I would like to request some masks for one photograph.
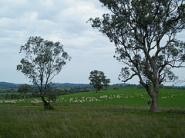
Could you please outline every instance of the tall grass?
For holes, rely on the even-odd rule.
[[[39,103],[20,102],[13,104],[0,104],[0,138],[75,138],[115,138],[130,137],[137,138],[144,137],[148,138],[153,137],[181,138],[185,136],[185,93],[183,90],[167,89],[162,90],[160,98],[160,105],[162,108],[162,112],[158,113],[149,113],[147,103],[149,97],[146,94],[143,89],[131,88],[125,89],[103,91],[99,93],[89,92],[91,93],[82,93],[71,95],[66,95],[59,98],[55,106],[55,111],[44,111]],[[85,99],[85,97],[95,97],[101,101],[97,101],[71,102],[69,98]]]
[[[156,114],[149,113],[144,109],[140,109],[128,108],[123,106],[107,105],[95,106],[91,105],[85,106],[79,105],[57,106],[55,111],[44,111],[39,107],[35,106],[33,107],[9,105],[0,105],[0,138],[49,138],[62,137],[66,138],[79,137],[79,138],[84,137],[99,138],[106,137],[104,138],[125,137],[170,137],[181,137],[185,136],[185,115],[180,113],[172,113],[164,112]]]

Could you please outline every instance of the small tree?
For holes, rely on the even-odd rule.
[[[39,92],[39,94],[43,102],[44,108],[45,109],[53,109],[53,108],[50,103],[47,99],[47,89],[50,88],[49,86],[53,78],[58,74],[59,74],[63,67],[66,63],[66,61],[70,59],[69,55],[64,51],[63,46],[60,42],[54,42],[46,40],[42,39],[44,38],[39,37],[35,36],[37,37],[30,37],[26,44],[22,46],[21,45],[20,53],[22,53],[26,56],[21,60],[19,65],[17,65],[17,70],[20,71],[30,79],[34,85],[38,88]]]
[[[148,94],[151,98],[151,104],[150,111],[154,112],[158,112],[158,101],[159,89],[161,84],[167,81],[173,81],[177,78],[174,74],[172,69],[175,68],[183,67],[182,64],[185,60],[185,43],[177,39],[176,35],[180,32],[185,29],[185,0],[98,0],[111,12],[104,14],[102,18],[98,18],[90,19],[92,23],[92,27],[96,28],[110,39],[110,41],[115,43],[116,49],[116,59],[124,64],[120,75],[120,79],[125,82],[137,76],[141,85],[145,88]]]
[[[109,78],[108,80],[102,71],[94,70],[95,71],[91,71],[90,74],[89,78],[90,82],[90,86],[91,84],[96,90],[96,92],[104,88],[107,88],[108,84],[109,86],[110,80]]]
[[[26,95],[27,93],[32,91],[32,87],[30,85],[26,84],[23,84],[19,86],[17,92],[18,92],[23,95],[24,101],[26,97]]]

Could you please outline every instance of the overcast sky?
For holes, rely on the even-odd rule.
[[[103,10],[98,0],[0,0],[0,64],[1,62],[0,71],[0,81],[4,81],[18,83],[27,83],[30,81],[21,73],[16,71],[16,66],[19,62],[21,58],[19,54],[20,46],[24,44],[28,40],[29,36],[40,36],[46,39],[54,41],[60,41],[64,46],[65,52],[66,50],[73,59],[66,65],[62,71],[54,80],[54,82],[65,83],[63,82],[80,83],[89,83],[88,77],[90,71],[95,69],[103,71],[111,80],[112,83],[119,83],[118,76],[121,68],[121,64],[113,58],[114,52],[114,47],[107,38],[97,31],[92,29],[89,22],[88,24],[87,22],[90,17],[102,16]]]
[[[16,66],[19,62],[21,58],[19,54],[19,50],[21,45],[25,44],[30,36],[40,36],[46,39],[54,41],[60,41],[64,46],[65,52],[66,50],[73,59],[66,65],[62,71],[54,80],[54,82],[65,83],[65,82],[76,83],[89,83],[88,77],[90,71],[95,69],[103,71],[111,80],[112,83],[121,83],[118,79],[118,75],[121,69],[122,64],[117,61],[113,57],[115,48],[113,44],[110,43],[108,39],[99,32],[91,28],[90,23],[86,23],[90,17],[94,17],[101,16],[105,12],[98,0],[0,0],[0,70],[0,81],[12,82],[17,83],[28,83],[29,81],[24,75],[16,70]],[[181,75],[183,71],[179,72],[178,70],[177,74]],[[180,36],[182,40],[184,36],[182,33]],[[134,83],[137,81],[132,81],[129,83]]]

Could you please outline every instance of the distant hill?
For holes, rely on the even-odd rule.
[[[83,88],[92,87],[88,84],[81,84],[67,83],[54,83],[52,86],[52,87],[57,88],[63,89],[72,88]]]
[[[78,84],[72,83],[53,83],[52,86],[53,88],[60,89],[82,89],[91,88],[93,87],[88,84],[84,84],[76,83]],[[7,82],[0,82],[0,89],[4,89],[4,90],[8,89],[6,90],[13,89],[18,89],[18,87],[22,84],[18,84]],[[139,87],[137,86],[141,87],[140,85],[132,84],[127,84],[123,83],[121,84],[113,84],[110,86],[114,88],[119,87],[137,87],[135,86]]]
[[[0,89],[14,89],[18,88],[19,84],[12,83],[6,82],[0,82]]]
[[[52,87],[59,89],[63,89],[74,88],[86,88],[91,86],[88,84],[81,84],[67,83],[53,83]],[[16,89],[22,84],[18,84],[6,82],[0,82],[0,89]]]

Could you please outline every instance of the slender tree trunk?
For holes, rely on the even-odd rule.
[[[52,105],[51,107],[51,104],[47,101],[46,100],[44,96],[41,96],[41,98],[43,102],[44,110],[53,110],[54,109]]]

